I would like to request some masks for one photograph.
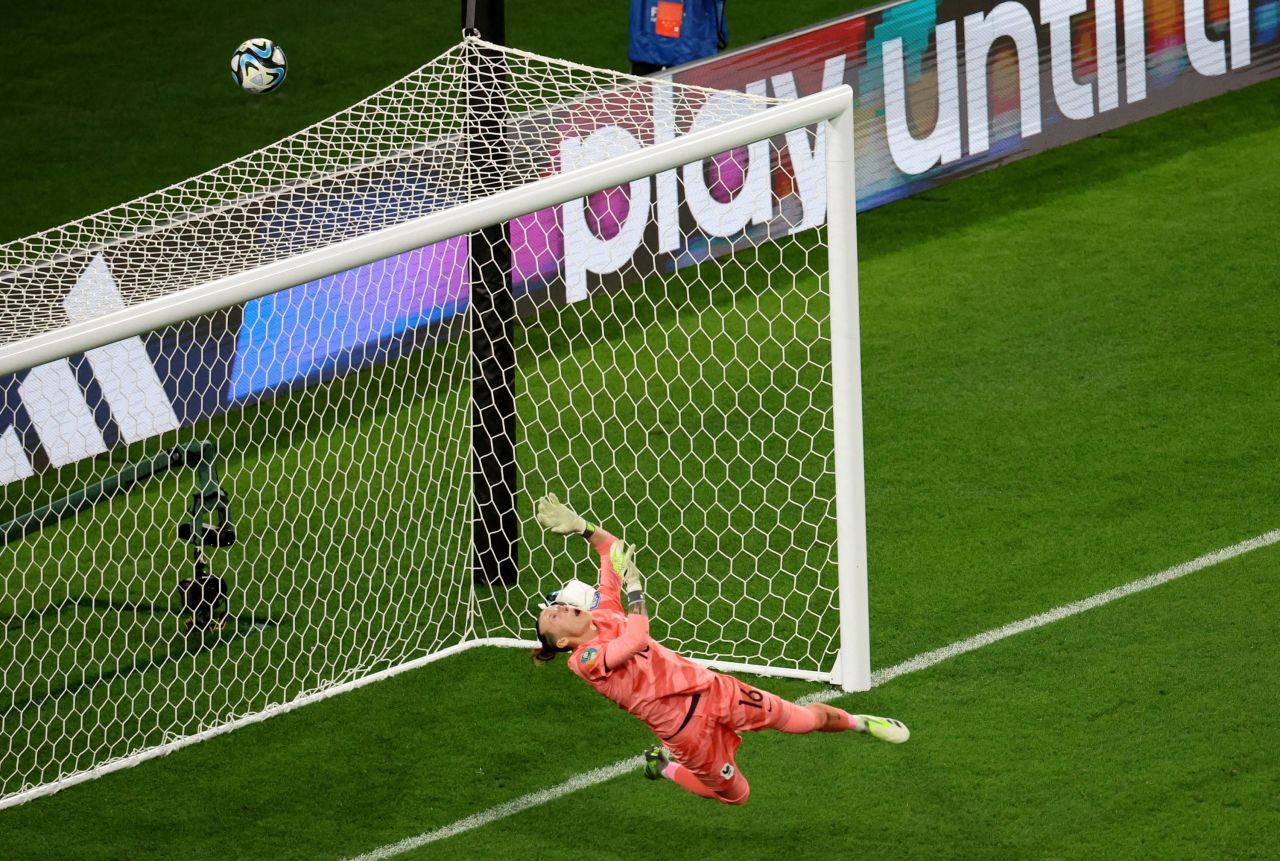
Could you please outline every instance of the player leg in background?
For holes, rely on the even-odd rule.
[[[690,793],[729,804],[740,805],[747,801],[750,791],[748,782],[738,769],[735,758],[742,739],[738,732],[728,726],[714,713],[699,711],[677,733],[666,738],[666,747],[647,750],[645,774],[651,779],[667,778]]]
[[[664,747],[654,746],[645,752],[645,776],[650,779],[668,779],[692,794],[732,805],[744,805],[750,796],[750,785],[737,766],[732,749],[736,748],[737,734],[721,727],[722,732],[730,735],[733,739],[725,739],[723,744],[711,745],[694,758],[699,761],[699,771],[694,770],[676,761],[671,751]]]

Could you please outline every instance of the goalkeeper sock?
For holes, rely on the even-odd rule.
[[[808,708],[820,710],[828,716],[828,724],[819,729],[824,732],[841,732],[852,731],[864,733],[868,731],[869,727],[865,716],[849,713],[836,707],[825,704],[812,704]]]
[[[836,707],[821,703],[813,703],[803,706],[783,700],[778,703],[771,715],[767,726],[781,732],[793,734],[805,734],[813,732],[840,732],[855,731],[864,732],[868,729],[865,721]]]
[[[852,714],[836,707],[825,704],[812,704],[808,707],[828,716],[826,725],[818,728],[822,732],[843,732],[852,731],[864,733],[869,729],[865,716]]]
[[[716,794],[708,787],[692,772],[678,763],[672,761],[662,771],[663,776],[671,780],[684,789],[694,794],[707,798],[719,798]]]

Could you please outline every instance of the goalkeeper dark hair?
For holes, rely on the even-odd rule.
[[[538,628],[538,623],[535,619],[535,630],[538,639],[542,645],[539,648],[531,650],[531,658],[535,664],[540,664],[552,661],[558,654],[572,651],[572,648],[557,648]]]

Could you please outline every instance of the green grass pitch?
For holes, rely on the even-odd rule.
[[[874,666],[880,667],[1131,580],[1280,526],[1280,304],[1275,191],[1280,169],[1280,85],[1272,82],[1002,168],[866,214],[859,219]],[[703,858],[880,856],[930,858],[1273,857],[1280,851],[1274,678],[1280,547],[1273,547],[837,701],[842,706],[904,718],[915,734],[897,749],[859,738],[748,736],[738,759],[754,790],[746,809],[721,808],[631,774],[400,857],[408,858]],[[558,667],[535,669],[514,650],[477,650],[0,814],[0,858],[343,858],[417,835],[640,752],[647,731]],[[180,125],[171,87],[97,74],[110,64],[86,47],[82,63],[3,95],[0,235],[15,237],[178,180],[319,118],[397,76],[415,58],[431,56],[454,39],[450,27],[423,38],[384,22],[421,18],[421,8],[407,4],[350,21],[283,4],[249,21],[223,12],[198,27],[177,25],[178,8],[154,5],[153,23],[192,41],[179,55],[176,80],[200,81],[208,64],[220,72]],[[292,46],[290,80],[279,95],[247,107],[220,74],[229,48],[257,30]],[[533,49],[615,67],[624,49],[563,32],[513,11],[509,40]],[[318,469],[356,443],[338,438],[319,453],[288,437],[257,451],[263,469]],[[743,41],[844,11],[812,2],[779,23],[737,8],[735,37]],[[345,76],[332,57],[338,43],[385,44],[385,54]],[[336,386],[325,415],[350,421],[352,441],[395,417],[354,414]],[[34,38],[63,28],[62,12],[24,8],[13,25]],[[448,596],[418,596],[405,609],[403,630],[430,639],[431,629],[414,623]],[[199,661],[139,630],[139,659]],[[360,647],[374,621],[354,619],[334,630],[334,649]],[[148,30],[122,17],[78,38],[94,43]],[[208,430],[234,437],[293,417],[263,414]],[[136,601],[161,588],[139,572],[124,591]],[[244,498],[264,484],[242,469],[232,497]],[[817,686],[772,680],[763,685],[794,698]],[[316,510],[299,530],[321,532],[336,516]],[[178,475],[153,491],[181,501]],[[72,162],[77,182],[48,178]],[[262,596],[260,615],[289,610]],[[85,157],[92,136],[103,136],[96,159]],[[442,416],[460,408],[437,391]],[[289,559],[264,558],[263,566],[285,570]],[[128,561],[126,542],[109,559]]]

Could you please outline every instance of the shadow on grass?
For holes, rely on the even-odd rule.
[[[86,674],[74,680],[62,676],[63,683],[27,697],[16,698],[0,709],[0,719],[5,719],[71,695],[122,679],[126,679],[190,656],[198,655],[249,637],[260,631],[280,627],[281,621],[250,613],[230,617],[227,624],[217,631],[183,631],[170,635],[157,645],[168,645],[168,649],[158,649],[112,668]],[[114,612],[155,617],[158,624],[171,622],[176,628],[179,618],[172,607],[155,605],[147,602],[133,602],[89,597],[67,598],[61,602],[20,615],[3,618],[5,631],[19,631],[31,625],[59,619],[66,611]]]

